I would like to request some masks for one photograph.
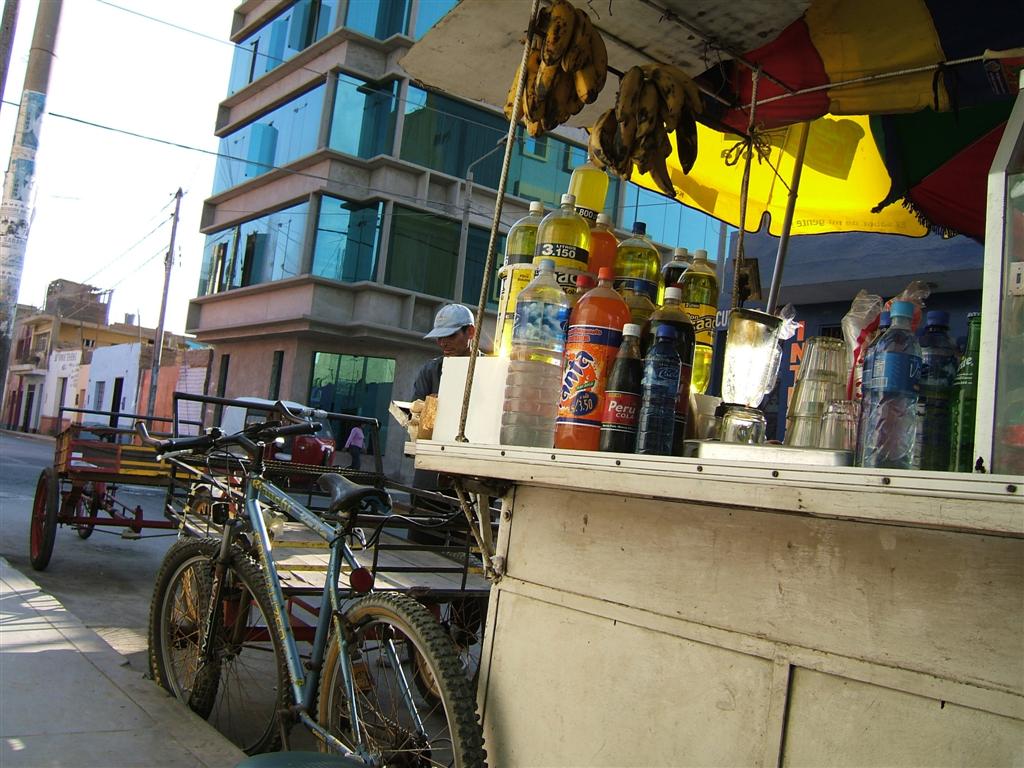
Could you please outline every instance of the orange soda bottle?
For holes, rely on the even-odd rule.
[[[602,213],[597,216],[596,222],[591,231],[590,250],[588,264],[588,271],[595,275],[599,274],[600,267],[610,267],[614,268],[617,250],[619,243],[612,229],[612,223],[610,217]]]
[[[599,284],[579,299],[570,316],[562,370],[562,378],[555,432],[554,448],[598,451],[600,440],[601,419],[605,403],[607,378],[622,338],[623,326],[630,321],[629,309],[622,297],[611,287],[615,270],[604,266],[599,273]]]

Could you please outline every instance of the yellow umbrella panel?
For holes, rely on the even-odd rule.
[[[840,117],[826,115],[811,123],[791,231],[791,235],[854,231],[923,236],[928,232],[913,213],[896,203],[875,214],[870,210],[890,192],[890,177],[870,130],[868,116]],[[698,123],[698,156],[688,175],[683,173],[675,149],[675,134],[670,135],[674,150],[667,160],[669,174],[681,203],[739,227],[742,178],[744,169],[743,140],[737,135],[720,132]],[[750,232],[761,230],[763,216],[768,215],[768,231],[775,236],[781,235],[790,182],[793,176],[801,127],[797,124],[756,134],[759,148],[752,159],[745,227]],[[634,171],[631,181],[653,191],[660,192],[650,175]]]

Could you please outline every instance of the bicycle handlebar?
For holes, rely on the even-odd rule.
[[[215,447],[230,445],[238,445],[251,455],[255,454],[259,449],[257,441],[266,442],[281,437],[319,433],[322,429],[322,423],[298,420],[297,422],[281,426],[270,426],[267,422],[253,425],[235,435],[227,436],[219,428],[213,427],[207,434],[191,438],[180,438],[161,440],[151,437],[144,422],[140,421],[136,422],[136,432],[143,444],[154,446],[158,456],[173,452],[189,451],[199,453],[206,452]],[[294,414],[289,412],[289,416],[294,418]]]

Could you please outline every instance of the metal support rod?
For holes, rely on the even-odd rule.
[[[800,123],[797,153],[789,190],[783,224],[767,302],[766,311],[770,314],[776,314],[777,303],[792,224],[809,134],[810,126],[808,122]]]
[[[537,33],[536,24],[540,0],[532,0],[529,31],[526,36],[519,68],[519,77],[506,139],[504,157],[495,202],[495,206],[476,316],[476,325],[477,331],[472,340],[458,430],[455,441],[468,442],[465,431],[481,334],[480,330],[483,320],[487,296],[489,295],[491,276],[495,261],[495,249],[517,125],[516,119],[524,96],[526,73],[526,63],[533,40]]]
[[[744,259],[744,240],[749,191],[750,170],[753,154],[755,150],[753,134],[754,134],[756,107],[751,106],[748,125],[748,137],[746,144],[744,172],[741,187],[739,226],[738,232],[736,254],[734,260],[732,291],[732,297],[729,308],[736,309],[739,305],[739,288],[741,272]],[[751,74],[752,88],[752,102],[756,103],[760,69],[754,69]]]
[[[175,195],[175,207],[173,215],[169,248],[165,260],[165,273],[158,325],[155,332],[147,410],[147,417],[153,417],[155,407],[164,333],[164,327],[169,288],[171,269],[173,263],[176,231],[179,217],[180,203],[184,192],[179,187]]]

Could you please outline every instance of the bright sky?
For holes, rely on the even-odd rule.
[[[233,49],[228,40],[236,0],[176,0],[170,3],[147,0],[64,0],[46,108],[38,151],[34,211],[18,302],[42,307],[49,282],[63,278],[112,290],[110,320],[122,321],[126,313],[138,315],[143,326],[157,326],[164,275],[163,257],[169,245],[174,192],[180,186],[184,191],[178,227],[165,329],[183,333],[189,299],[196,295],[204,238],[198,233],[203,201],[210,193],[217,143],[213,131],[219,102],[225,97]],[[21,0],[16,36],[0,112],[1,170],[6,171],[36,15],[37,0]],[[206,151],[184,149],[69,120],[57,114]]]

